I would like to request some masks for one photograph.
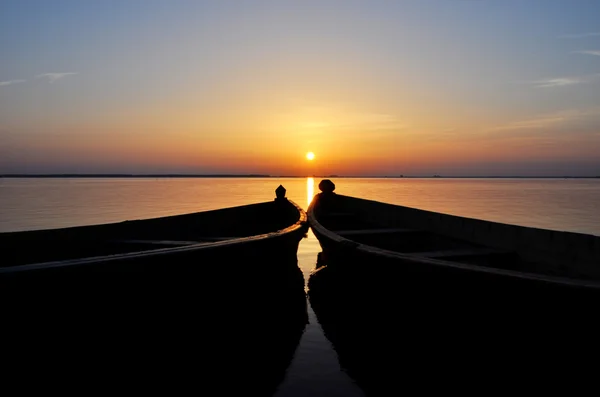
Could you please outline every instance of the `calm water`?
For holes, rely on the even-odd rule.
[[[274,189],[281,183],[286,187],[288,197],[306,208],[317,187],[318,180],[298,178],[267,178],[263,179],[225,178],[220,179],[120,178],[20,179],[0,178],[0,232],[101,223],[169,215],[214,209],[274,199]],[[335,179],[337,193],[453,214],[522,225],[595,234],[600,235],[600,179]]]
[[[274,191],[280,183],[285,187],[289,198],[306,208],[317,189],[318,179],[289,178],[233,179],[136,178],[0,179],[0,232],[49,228],[122,221],[201,211],[271,200],[275,197]],[[522,225],[600,235],[600,179],[341,179],[334,179],[337,193],[458,215]],[[321,330],[313,311],[309,309],[310,324],[306,327],[295,357],[277,394],[288,396],[321,395],[359,396],[364,394],[340,367],[335,352]],[[314,267],[320,246],[310,231],[308,237],[301,242],[298,253],[298,263],[306,278]]]

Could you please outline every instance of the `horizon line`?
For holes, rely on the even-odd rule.
[[[389,178],[393,179],[414,178],[430,178],[434,179],[453,178],[489,178],[547,178],[554,179],[577,178],[600,178],[600,175],[591,175],[587,176],[575,175],[554,175],[550,176],[532,175],[489,175],[485,176],[467,175],[405,175],[401,174],[397,175],[340,175],[336,174],[322,175],[281,175],[259,174],[190,174],[176,173],[170,174],[166,173],[154,174],[111,173],[48,173],[44,174],[36,173],[11,173],[7,174],[0,174],[0,178],[103,178],[198,178],[306,178],[310,177],[317,178]]]

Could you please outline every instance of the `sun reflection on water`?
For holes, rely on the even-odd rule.
[[[309,206],[314,196],[314,178],[312,177],[307,177],[307,207]]]

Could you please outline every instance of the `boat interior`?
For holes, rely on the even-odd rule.
[[[408,254],[422,258],[427,258],[463,264],[467,264],[511,270],[526,271],[534,273],[552,275],[560,275],[560,269],[552,268],[523,257],[515,250],[505,249],[481,244],[462,238],[458,238],[445,233],[429,230],[426,226],[420,227],[414,227],[414,222],[404,222],[402,217],[394,216],[386,213],[387,208],[379,208],[379,212],[367,207],[363,208],[357,204],[358,199],[347,199],[343,196],[336,196],[335,204],[324,201],[318,204],[315,209],[316,218],[323,227],[342,237],[360,244],[368,245],[385,250]],[[423,219],[423,226],[428,223]]]
[[[358,243],[396,252],[408,253],[420,257],[441,259],[483,265],[491,265],[499,260],[514,259],[516,253],[489,248],[424,230],[401,227],[382,227],[363,218],[359,214],[348,212],[342,213],[324,213],[319,216],[319,222],[329,230],[343,237]]]
[[[5,267],[34,263],[134,252],[165,248],[182,247],[196,244],[217,242],[269,233],[284,229],[296,223],[300,218],[300,211],[289,201],[280,202],[274,201],[196,213],[141,220],[136,220],[107,224],[44,230],[0,233],[0,245],[5,259],[0,266]]]

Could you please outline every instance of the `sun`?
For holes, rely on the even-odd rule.
[[[315,158],[315,154],[312,152],[307,152],[306,155],[306,159],[310,161],[311,161]]]

